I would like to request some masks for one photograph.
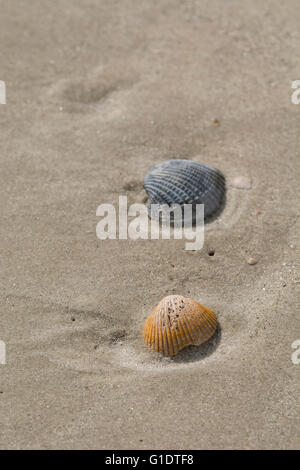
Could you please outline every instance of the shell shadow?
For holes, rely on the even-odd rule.
[[[177,356],[170,358],[173,363],[188,363],[200,361],[210,356],[217,348],[221,341],[222,331],[220,324],[218,324],[216,331],[212,337],[206,342],[199,346],[189,346],[180,351]]]
[[[206,223],[204,224],[209,224],[213,222],[220,216],[224,209],[226,205],[226,192],[225,190],[224,196],[221,203],[219,207],[214,213],[209,216],[205,217],[204,222]]]

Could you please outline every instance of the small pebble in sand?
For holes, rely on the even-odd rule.
[[[220,125],[220,121],[218,119],[214,119],[213,121],[213,125],[215,126],[219,126]]]
[[[238,176],[234,178],[232,182],[233,187],[237,188],[238,189],[243,189],[247,190],[251,189],[252,185],[251,179],[249,177],[243,176]]]
[[[255,265],[257,262],[255,258],[251,257],[248,259],[248,264],[251,265]]]
[[[209,250],[208,251],[208,255],[210,256],[214,256],[215,252],[215,250],[211,249]]]
[[[257,216],[261,214],[261,211],[259,210],[255,210],[253,214],[255,215],[253,216]]]

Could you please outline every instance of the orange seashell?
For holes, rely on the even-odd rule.
[[[147,319],[143,331],[143,337],[145,342],[149,348],[166,356],[175,356],[180,350],[189,345],[199,345],[205,342],[215,333],[217,326],[217,321],[216,314],[191,298],[186,298],[179,295],[171,295],[164,298],[156,307]]]

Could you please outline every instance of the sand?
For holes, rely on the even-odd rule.
[[[1,298],[0,339],[6,343],[6,365],[0,365],[0,447],[9,449],[142,448],[171,449],[288,449],[300,447],[299,422],[300,365],[291,363],[292,342],[300,338],[297,260],[299,197],[299,106],[291,103],[291,82],[299,78],[299,1],[176,1],[116,0],[0,1],[0,79],[7,83],[7,105],[0,105]],[[185,251],[185,240],[99,240],[96,236],[96,208],[102,203],[117,204],[119,195],[127,195],[130,203],[144,200],[142,181],[147,171],[155,164],[169,158],[187,158],[217,166],[227,179],[227,203],[221,215],[206,227],[204,248],[200,251]],[[141,335],[144,321],[161,298],[172,293],[190,296],[216,312],[220,325],[219,333],[205,346],[187,348],[174,359],[163,358],[145,348]],[[251,180],[251,189],[238,188],[232,183],[237,177]],[[247,263],[251,256],[258,261],[254,266]]]

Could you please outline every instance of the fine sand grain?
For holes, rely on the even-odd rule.
[[[300,337],[297,249],[299,229],[299,106],[291,103],[291,81],[300,79],[299,38],[299,1],[133,0],[54,0],[0,0],[0,79],[7,83],[7,105],[0,105],[0,162],[1,242],[0,339],[6,342],[8,364],[0,366],[0,447],[12,449],[105,448],[208,449],[300,448],[299,413],[300,365],[291,363],[292,343]],[[130,203],[144,201],[143,178],[152,166],[169,158],[188,158],[218,167],[227,178],[227,202],[222,214],[206,226],[204,248],[200,251],[185,251],[185,240],[99,240],[96,236],[96,207],[105,202],[117,205],[119,195],[127,195]],[[144,321],[161,298],[174,293],[193,298],[217,313],[220,327],[216,335],[204,346],[187,348],[174,358],[163,358],[145,348],[141,335]],[[248,182],[245,188],[236,186],[236,181]],[[248,264],[249,257],[258,261],[255,265]]]

